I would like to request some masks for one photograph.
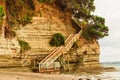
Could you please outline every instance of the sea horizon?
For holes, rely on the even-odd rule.
[[[100,62],[102,66],[107,67],[113,67],[117,69],[120,69],[120,61],[113,61],[109,62]]]

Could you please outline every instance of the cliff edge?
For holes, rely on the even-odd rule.
[[[2,25],[0,27],[1,27],[0,46],[0,54],[3,55],[10,55],[11,57],[22,56],[20,55],[25,56],[21,58],[24,58],[29,59],[29,60],[38,58],[38,63],[57,48],[56,46],[50,46],[50,44],[49,43],[54,34],[59,33],[60,33],[64,36],[65,40],[68,39],[69,35],[71,34],[75,35],[80,30],[86,29],[86,24],[84,23],[80,24],[80,26],[73,21],[72,18],[71,12],[70,12],[66,10],[63,11],[61,8],[53,3],[50,4],[46,3],[39,3],[38,0],[28,0],[24,1],[18,0],[17,1],[13,0],[0,0],[0,6],[3,6],[5,12],[5,16],[3,19]],[[68,41],[75,41],[70,43],[68,42],[71,46],[70,49],[66,50],[54,61],[56,62],[60,62],[60,64],[64,69],[65,70],[75,70],[75,68],[77,69],[95,67],[101,67],[100,64],[99,60],[100,52],[100,47],[98,42],[97,39],[91,39],[89,40],[85,38],[83,32],[79,37],[79,39],[74,40],[70,40],[75,38],[70,37],[72,38]],[[20,40],[27,42],[31,48],[31,49],[28,50],[22,53],[20,53],[21,49],[21,47],[19,43],[19,39]]]

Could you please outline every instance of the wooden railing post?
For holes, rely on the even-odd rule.
[[[39,63],[39,71],[41,67],[42,68],[47,68],[48,69],[51,63],[52,65],[53,63],[53,68],[56,68],[55,64],[53,62],[61,55],[65,52],[69,50],[72,46],[74,42],[78,40],[82,32],[82,31],[81,29],[78,33],[74,34],[70,34],[65,41],[65,46],[62,46],[57,48],[46,57]],[[72,18],[75,23],[80,27],[80,25],[75,18]],[[69,67],[69,62],[68,65]],[[41,64],[41,65],[40,66],[40,64]]]
[[[39,73],[41,69],[41,64],[40,66],[41,63],[39,63]]]

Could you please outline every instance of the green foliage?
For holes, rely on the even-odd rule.
[[[2,22],[2,18],[5,14],[4,10],[2,6],[0,6],[0,25]]]
[[[72,46],[72,48],[78,49],[77,48],[79,47],[77,42],[74,42]]]
[[[32,19],[32,16],[28,15],[26,15],[22,17],[19,21],[20,23],[24,25],[30,23],[31,23]]]
[[[20,49],[20,53],[23,53],[27,51],[31,48],[29,44],[26,42],[22,40],[18,39],[19,44],[21,48]]]
[[[43,3],[47,2],[48,3],[52,3],[54,1],[52,0],[39,0],[39,3]]]
[[[64,10],[68,10],[72,12],[70,13],[74,15],[73,16],[77,19],[78,19],[78,22],[82,24],[83,23],[79,21],[80,19],[86,22],[85,25],[87,26],[83,28],[86,28],[84,29],[83,30],[83,35],[87,40],[88,38],[88,40],[93,38],[98,39],[102,38],[106,36],[108,36],[108,28],[105,24],[105,19],[101,17],[97,16],[91,14],[91,12],[94,12],[95,8],[94,4],[94,0],[57,0],[58,5]],[[89,22],[90,20],[90,24]]]
[[[93,16],[94,22],[98,23],[105,24],[105,19],[99,16]]]
[[[91,38],[88,32],[87,31],[83,31],[82,34],[85,39],[90,40]]]
[[[54,1],[52,0],[47,0],[48,3],[52,3]]]
[[[7,13],[5,14],[10,16],[7,16],[7,19],[9,27],[14,27],[14,25],[23,24],[24,25],[30,22],[32,16],[33,16],[35,8],[34,1],[35,0],[16,0],[18,1],[14,0],[6,0],[6,4],[7,6],[6,7]]]
[[[92,23],[94,24],[88,24],[90,25],[88,29],[88,32],[91,37],[97,39],[104,38],[102,37],[108,36],[108,32],[109,30],[107,26],[105,26],[105,19],[101,17],[97,16],[94,16],[93,18],[93,22]]]
[[[43,3],[47,0],[39,0],[39,3]]]
[[[106,36],[108,36],[108,32],[109,30],[107,26],[105,24],[105,19],[101,17],[97,16],[91,15],[91,17],[92,18],[88,19],[89,23],[88,21],[86,27],[83,27],[83,33],[82,34],[84,37],[85,38],[88,40],[90,40],[94,38],[94,39],[98,39],[103,38]],[[82,21],[80,22],[79,20],[79,23],[82,23]]]
[[[53,35],[52,38],[49,43],[51,46],[58,46],[56,47],[63,45],[64,45],[65,38],[64,37],[61,33],[57,33]]]
[[[108,27],[104,26],[101,27],[101,25],[99,25],[95,24],[97,25],[92,25],[89,29],[89,33],[92,37],[97,39],[102,38],[105,36],[108,36]]]
[[[5,14],[4,10],[2,6],[0,6],[0,17],[3,17]]]
[[[64,9],[70,10],[71,10],[71,11],[74,15],[76,18],[86,18],[90,17],[90,14],[93,10],[94,12],[95,7],[94,4],[94,0],[57,0],[58,5],[63,9],[66,10]]]

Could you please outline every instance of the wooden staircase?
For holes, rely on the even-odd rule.
[[[72,18],[75,23],[80,27],[80,31],[78,33],[74,34],[70,34],[65,41],[65,45],[63,46],[58,47],[46,57],[39,63],[39,71],[41,71],[41,69],[48,69],[51,64],[59,57],[64,53],[68,51],[69,51],[72,46],[74,42],[78,40],[82,32],[80,25],[78,23],[75,18]]]

